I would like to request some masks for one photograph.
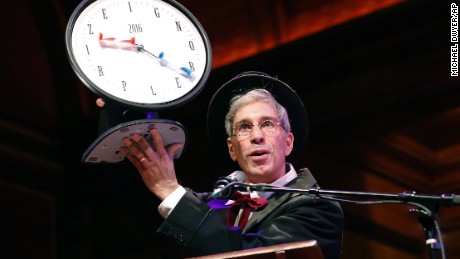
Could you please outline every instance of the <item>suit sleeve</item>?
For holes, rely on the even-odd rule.
[[[255,225],[245,234],[238,228],[228,228],[219,214],[204,203],[201,198],[191,192],[187,192],[178,203],[176,207],[158,229],[159,232],[164,234],[183,246],[194,256],[219,253],[305,240],[317,240],[321,247],[326,258],[336,258],[340,257],[343,222],[343,215],[339,205],[331,202],[315,200],[303,195],[299,195],[291,198],[272,212],[262,221]]]

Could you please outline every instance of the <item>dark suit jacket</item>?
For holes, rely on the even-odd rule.
[[[325,258],[340,258],[342,246],[342,233],[344,221],[342,210],[338,203],[319,199],[304,194],[294,193],[274,193],[269,199],[269,204],[260,211],[255,211],[244,229],[234,228],[228,228],[225,223],[226,221],[225,214],[210,208],[206,203],[209,193],[194,193],[188,191],[157,231],[173,239],[184,247],[194,256],[198,256],[233,251],[298,241],[315,240],[319,243]],[[316,181],[307,169],[285,186],[293,188],[310,188],[316,185]]]

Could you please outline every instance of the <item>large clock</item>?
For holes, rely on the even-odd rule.
[[[66,32],[66,45],[71,65],[76,73],[86,86],[99,96],[125,106],[156,111],[167,108],[177,107],[195,97],[202,89],[210,73],[212,60],[210,42],[203,28],[194,16],[184,7],[174,0],[84,0],[75,10],[69,20]]]
[[[66,31],[66,42],[67,52],[71,66],[82,82],[97,95],[110,103],[150,113],[177,107],[192,99],[203,89],[211,70],[212,58],[210,43],[206,33],[196,18],[184,7],[174,0],[84,0],[75,9],[69,20]],[[163,138],[165,146],[171,143],[183,143],[187,141],[185,128],[178,122],[161,119],[147,118],[115,124],[111,122],[107,130],[96,139],[84,153],[82,161],[86,163],[117,163],[125,158],[118,150],[123,145],[121,139],[135,133],[149,137],[149,129],[156,127]],[[173,156],[178,159],[183,149],[179,149]]]

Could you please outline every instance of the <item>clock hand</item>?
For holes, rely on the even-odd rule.
[[[99,43],[101,47],[106,48],[120,49],[127,50],[137,51],[137,48],[135,42],[135,37],[130,38],[132,39],[118,41],[113,37],[104,38],[102,33],[99,33]]]
[[[101,47],[106,48],[111,48],[127,50],[133,51],[142,52],[153,58],[157,60],[161,66],[165,67],[183,76],[191,81],[195,79],[194,75],[192,74],[192,70],[186,67],[181,67],[173,66],[168,60],[164,58],[165,55],[163,51],[157,56],[150,52],[146,50],[142,44],[135,44],[135,37],[131,37],[129,40],[125,40],[117,41],[116,38],[111,37],[107,38],[104,38],[102,33],[99,33],[99,43]]]
[[[192,74],[192,70],[186,67],[178,67],[171,64],[168,60],[163,57],[165,56],[164,52],[159,52],[161,53],[157,56],[150,52],[146,50],[142,44],[134,44],[138,46],[138,51],[139,51],[143,52],[149,56],[153,57],[155,59],[159,62],[161,66],[168,68],[185,77],[191,81],[195,79],[194,75]]]

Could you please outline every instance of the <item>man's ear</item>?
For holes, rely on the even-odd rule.
[[[235,153],[233,144],[231,138],[227,138],[227,142],[229,154],[232,160],[235,161],[236,161],[236,153]]]
[[[294,145],[294,136],[292,132],[288,132],[290,133],[287,133],[286,138],[286,144],[285,155],[287,156],[292,152]]]

